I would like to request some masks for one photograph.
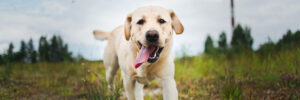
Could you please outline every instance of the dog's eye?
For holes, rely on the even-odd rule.
[[[157,21],[161,24],[165,23],[166,21],[164,19],[160,19]]]
[[[145,21],[144,19],[140,19],[137,23],[137,24],[142,25],[146,22]]]

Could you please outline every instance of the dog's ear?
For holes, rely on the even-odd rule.
[[[125,39],[128,40],[130,39],[131,33],[131,24],[132,18],[132,14],[128,14],[126,18],[126,20],[124,26]]]
[[[184,30],[184,28],[180,21],[176,15],[173,10],[169,10],[170,16],[172,20],[172,27],[176,33],[177,34],[181,34]]]

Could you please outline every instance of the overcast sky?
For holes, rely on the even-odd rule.
[[[0,53],[4,53],[10,42],[14,42],[16,52],[19,48],[20,42],[22,40],[28,41],[31,37],[34,40],[36,48],[40,36],[44,35],[49,38],[54,34],[61,35],[65,43],[69,43],[69,48],[76,56],[79,52],[86,58],[94,60],[101,59],[106,42],[95,40],[92,34],[93,29],[99,29],[107,31],[111,31],[116,27],[124,22],[126,15],[137,8],[148,5],[157,5],[169,9],[173,9],[185,27],[185,32],[181,35],[174,35],[174,46],[173,50],[175,55],[179,56],[183,50],[190,55],[195,55],[203,52],[205,39],[208,34],[211,35],[215,42],[217,41],[219,34],[223,31],[225,31],[229,42],[231,38],[230,13],[230,0],[0,0]],[[259,45],[267,41],[269,36],[275,43],[290,28],[293,32],[300,28],[300,0],[235,0],[235,10],[236,22],[240,24],[250,26],[253,38],[254,38],[254,48],[258,48]]]

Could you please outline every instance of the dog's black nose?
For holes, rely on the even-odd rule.
[[[146,40],[149,42],[157,42],[159,38],[159,36],[158,31],[154,30],[150,30],[146,32]]]

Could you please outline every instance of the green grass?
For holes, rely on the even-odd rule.
[[[203,55],[199,57],[187,57],[175,59],[175,78],[179,93],[179,98],[182,100],[208,100],[212,99],[239,100],[252,100],[263,99],[272,100],[276,99],[293,100],[299,100],[300,94],[300,49],[284,51],[279,53],[266,56],[262,56],[252,53],[236,55],[229,57],[221,54],[212,56],[210,55]],[[106,87],[105,76],[105,71],[102,62],[87,62],[79,62],[75,63],[71,62],[51,63],[39,63],[33,64],[13,63],[9,65],[0,65],[0,99],[84,99],[101,100],[105,99],[112,100],[125,99],[121,76],[119,71],[116,78],[117,89],[115,93],[109,93]],[[148,100],[162,100],[162,93],[152,94],[147,92],[145,99]],[[145,88],[151,91],[161,87],[157,81],[154,81],[150,84]]]

